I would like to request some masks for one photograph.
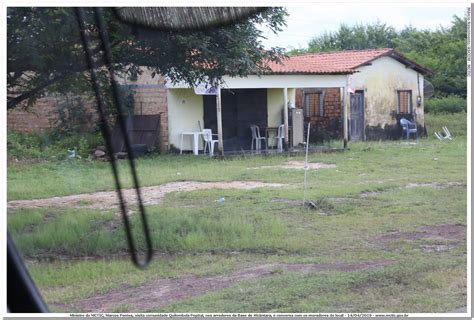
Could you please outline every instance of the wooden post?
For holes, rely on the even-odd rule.
[[[284,101],[283,105],[284,117],[284,128],[285,132],[284,135],[285,149],[288,150],[289,148],[289,130],[288,126],[289,126],[288,122],[289,117],[288,116],[288,104],[287,106],[288,100],[288,92],[287,88],[285,88],[283,89]]]
[[[217,120],[218,140],[218,145],[220,152],[221,155],[224,155],[223,137],[222,122],[221,101],[221,90],[219,86],[218,90],[218,94],[216,96],[216,106]]]

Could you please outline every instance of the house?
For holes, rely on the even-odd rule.
[[[275,127],[285,124],[285,142],[289,144],[292,131],[292,108],[302,110],[305,124],[310,123],[314,137],[329,137],[346,141],[381,139],[398,139],[400,135],[399,118],[404,117],[417,122],[420,130],[424,129],[423,85],[425,76],[431,74],[430,70],[416,63],[390,48],[331,52],[291,56],[281,64],[269,63],[270,71],[260,76],[255,75],[239,78],[224,77],[224,84],[219,90],[219,95],[197,95],[194,89],[184,84],[172,84],[161,76],[151,77],[151,73],[145,71],[137,80],[123,83],[134,91],[134,114],[161,114],[160,133],[160,150],[180,149],[181,143],[181,133],[187,131],[199,131],[204,128],[210,128],[215,133],[220,133],[220,145],[222,150],[249,150],[251,145],[250,125],[256,124],[261,127]],[[14,129],[22,115],[20,111],[8,112],[8,127]],[[192,150],[192,139],[184,139],[183,149]],[[31,122],[45,126],[41,121]],[[40,99],[39,103],[47,102]]]
[[[303,109],[305,123],[309,122],[316,133],[345,140],[396,139],[400,137],[399,119],[403,117],[417,122],[421,131],[424,127],[423,88],[424,76],[431,74],[430,70],[401,55],[392,48],[331,52],[293,56],[284,60],[282,64],[270,63],[270,72],[260,76],[252,75],[242,78],[224,77],[225,85],[221,88],[219,97],[195,94],[193,89],[183,84],[167,84],[169,146],[180,147],[181,132],[199,130],[199,126],[210,128],[215,132],[219,132],[219,120],[221,128],[223,150],[250,150],[251,140],[250,125],[256,124],[262,127],[274,127],[284,123],[288,135],[288,128],[291,124],[290,113],[287,106]],[[191,149],[191,141],[185,141],[184,149]],[[216,111],[219,101],[221,105],[220,111]]]

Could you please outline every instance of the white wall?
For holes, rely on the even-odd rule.
[[[346,75],[304,75],[300,74],[298,75],[263,75],[259,77],[255,75],[250,75],[246,77],[238,77],[232,78],[228,77],[224,77],[225,84],[223,88],[241,89],[250,88],[312,88],[316,87],[320,88],[339,87],[345,87]],[[182,83],[174,85],[168,80],[166,85],[170,88],[189,88],[186,84]]]
[[[397,111],[397,90],[412,90],[412,102],[415,118],[418,123],[424,125],[423,100],[420,106],[417,105],[417,96],[419,95],[423,98],[423,75],[419,74],[419,89],[417,79],[417,72],[392,58],[388,57],[382,57],[372,61],[372,65],[359,67],[358,72],[350,76],[352,87],[358,90],[364,90],[365,108],[365,126],[376,126],[380,125],[383,129],[386,125],[392,125],[396,123],[396,119],[390,114]]]
[[[181,138],[181,132],[186,131],[199,131],[198,121],[200,121],[202,127],[204,125],[203,118],[203,96],[195,94],[193,89],[169,89],[167,93],[168,109],[168,120],[169,140],[169,144],[179,149]],[[183,149],[186,150],[192,150],[191,136],[184,136]]]

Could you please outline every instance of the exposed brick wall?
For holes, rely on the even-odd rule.
[[[167,97],[164,77],[159,76],[151,77],[151,72],[146,70],[139,77],[137,81],[119,81],[123,85],[128,85],[134,92],[134,113],[138,115],[142,114],[146,115],[161,114],[160,121],[160,134],[159,141],[160,151],[164,151],[168,150],[168,127],[167,104]],[[17,110],[9,110],[7,116],[7,124],[8,130],[27,132],[39,132],[51,128],[51,122],[54,118],[54,108],[60,101],[62,97],[54,96],[47,96],[37,100],[34,106],[30,108],[28,112]],[[90,105],[94,108],[96,106]]]
[[[60,99],[54,96],[47,96],[37,100],[34,106],[27,112],[16,109],[8,110],[7,115],[7,126],[8,130],[26,132],[38,132],[50,128],[50,119],[54,116],[53,109]]]
[[[151,77],[151,73],[147,70],[142,73],[137,81],[128,81],[127,84],[134,93],[134,114],[139,115],[148,115],[161,114],[160,121],[160,133],[159,141],[160,151],[164,152],[168,150],[169,143],[168,138],[168,126],[167,103],[167,90],[165,86],[165,79],[161,76]]]
[[[335,136],[342,136],[342,128],[341,119],[342,113],[340,92],[340,88],[296,88],[295,103],[296,108],[304,108],[303,92],[305,91],[324,92],[324,99],[323,108],[324,112],[322,117],[318,112],[309,117],[305,117],[305,123],[310,122],[312,127],[319,130],[322,129],[328,131]]]

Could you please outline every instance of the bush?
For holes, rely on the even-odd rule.
[[[8,157],[22,160],[27,159],[49,159],[53,158],[61,160],[67,158],[67,149],[75,149],[81,157],[87,157],[91,149],[104,143],[101,134],[97,132],[92,132],[81,134],[63,136],[59,136],[54,135],[49,132],[37,133],[26,133],[9,131],[7,138],[7,149]]]
[[[436,98],[432,98],[425,101],[425,113],[452,113],[467,112],[467,103],[466,99],[455,95],[449,95],[451,96]]]

